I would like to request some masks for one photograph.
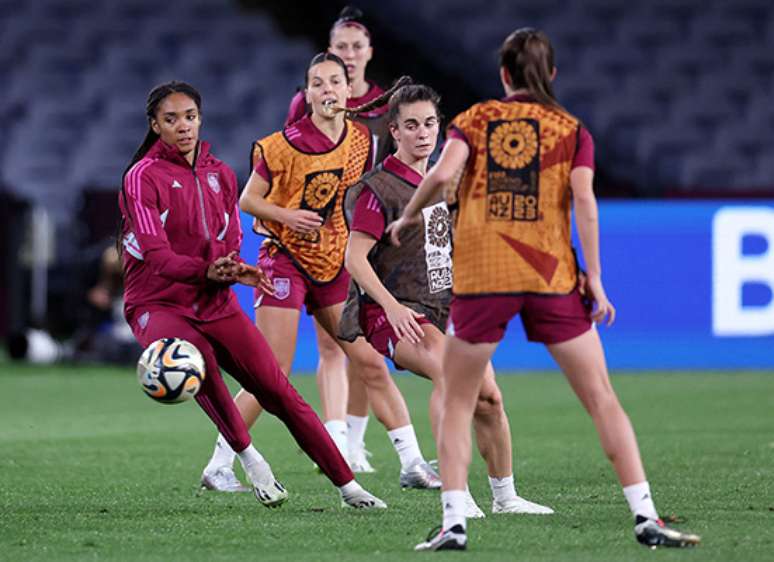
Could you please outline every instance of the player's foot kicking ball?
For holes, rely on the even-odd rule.
[[[276,480],[268,463],[264,461],[262,461],[245,468],[248,478],[252,484],[254,493],[259,502],[268,507],[278,507],[284,503],[288,498],[288,494],[284,487]]]
[[[399,482],[402,488],[426,489],[440,489],[442,484],[439,474],[434,470],[430,464],[421,459],[417,459],[414,464],[405,469],[401,469]]]
[[[519,496],[503,501],[493,500],[492,514],[553,514],[554,510],[549,507],[538,504],[527,500]]]
[[[250,492],[251,488],[241,483],[235,474],[233,469],[228,466],[223,466],[213,470],[206,470],[202,473],[201,482],[202,488],[208,490],[233,493],[238,492]]]
[[[659,546],[680,548],[698,545],[701,539],[697,534],[686,533],[667,527],[661,519],[651,519],[638,515],[636,518],[634,531],[637,541],[645,546],[655,548]]]
[[[465,530],[461,525],[453,525],[449,530],[444,530],[438,527],[431,531],[426,541],[415,545],[415,551],[429,551],[452,550],[466,550],[467,542],[467,538]]]

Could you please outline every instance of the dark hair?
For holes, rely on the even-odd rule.
[[[353,108],[339,108],[338,111],[345,111],[350,116],[369,111],[377,107],[384,105],[393,93],[400,87],[411,83],[412,79],[407,76],[401,76],[388,90],[376,98],[360,106]],[[305,88],[308,87],[308,80],[310,68],[327,61],[331,61],[337,63],[342,69],[345,75],[348,85],[350,80],[346,65],[342,59],[336,55],[327,51],[323,51],[315,55],[310,62],[305,75]]]
[[[183,93],[193,100],[200,113],[202,105],[201,96],[197,90],[187,83],[175,81],[171,81],[155,87],[148,95],[146,102],[146,116],[148,120],[148,129],[144,139],[134,154],[129,164],[125,170],[123,176],[140,160],[141,160],[153,145],[158,140],[159,136],[151,127],[151,122],[155,117],[159,105],[165,98],[174,93]]]
[[[186,95],[194,101],[200,113],[202,105],[200,93],[192,86],[184,82],[170,81],[157,86],[149,92],[146,102],[146,116],[148,120],[148,129],[142,142],[132,157],[129,164],[122,174],[121,189],[121,195],[125,208],[127,204],[124,188],[125,176],[133,166],[143,158],[160,137],[152,128],[151,122],[155,117],[158,107],[165,98],[174,93],[181,93]],[[119,223],[116,244],[117,251],[121,257],[123,248],[121,238],[124,225],[123,215]]]
[[[309,71],[315,66],[327,61],[332,61],[339,65],[344,73],[348,85],[350,83],[350,79],[346,65],[340,57],[327,51],[323,51],[315,55],[311,60],[307,68],[305,75],[305,89],[308,85]]]
[[[437,92],[428,86],[421,84],[409,84],[399,88],[389,97],[388,123],[393,124],[397,123],[400,107],[404,105],[422,101],[428,101],[432,103],[440,120],[441,116],[440,111],[440,97]]]
[[[364,13],[359,9],[350,5],[346,5],[341,11],[338,18],[334,23],[331,28],[329,36],[332,37],[337,28],[344,26],[347,27],[353,27],[361,30],[368,37],[370,42],[371,35],[367,27],[364,22]]]
[[[500,67],[506,69],[510,76],[511,86],[515,89],[526,89],[537,102],[564,110],[556,99],[551,82],[552,75],[554,68],[554,51],[546,34],[532,28],[521,28],[511,33],[504,41],[499,52],[499,59]]]

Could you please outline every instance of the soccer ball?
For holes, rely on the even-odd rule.
[[[143,391],[150,397],[159,402],[166,404],[172,404],[188,401],[196,395],[200,388],[205,375],[205,369],[204,360],[200,352],[194,345],[187,341],[179,338],[162,338],[152,343],[142,354],[137,365],[137,374],[139,383]]]

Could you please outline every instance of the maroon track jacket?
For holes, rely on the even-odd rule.
[[[210,154],[208,142],[200,142],[194,166],[189,165],[177,149],[158,140],[143,158],[128,171],[124,178],[123,193],[118,199],[124,221],[122,230],[125,312],[128,321],[132,323],[136,317],[159,307],[170,308],[187,317],[203,321],[224,317],[234,313],[239,307],[234,294],[228,285],[214,283],[206,279],[207,268],[212,261],[233,251],[239,252],[242,236],[239,216],[237,179],[231,168]]]

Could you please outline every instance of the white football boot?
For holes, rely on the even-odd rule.
[[[480,509],[470,491],[466,489],[465,508],[465,517],[468,519],[478,519],[486,517],[485,513]]]
[[[288,494],[284,487],[276,480],[268,463],[264,461],[262,461],[244,468],[252,485],[254,493],[259,502],[267,507],[278,507],[284,503],[288,498]]]
[[[247,492],[251,491],[251,488],[242,484],[235,474],[233,468],[229,466],[222,466],[212,470],[206,470],[202,473],[201,482],[202,489],[230,493]]]
[[[347,459],[350,467],[353,473],[373,473],[376,471],[370,463],[369,458],[372,454],[363,446],[350,451]]]
[[[387,504],[382,500],[373,495],[361,487],[358,487],[358,489],[350,493],[346,494],[342,493],[341,502],[342,507],[358,509],[387,509]]]
[[[538,514],[542,515],[553,514],[554,510],[549,507],[538,504],[527,500],[519,496],[500,502],[494,499],[492,506],[492,514]]]

